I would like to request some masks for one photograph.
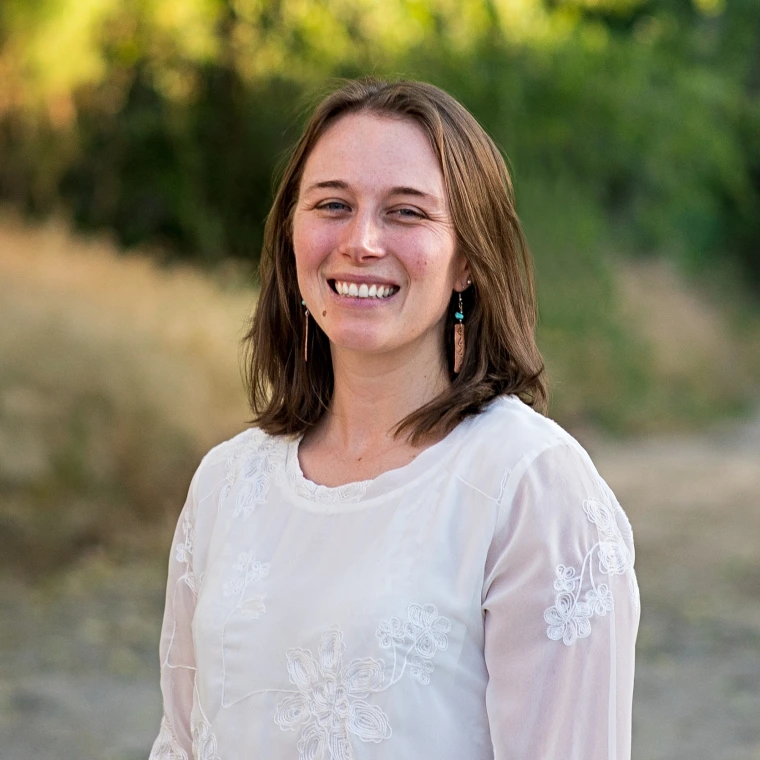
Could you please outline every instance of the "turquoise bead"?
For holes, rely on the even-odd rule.
[[[455,318],[461,321],[462,319],[463,321],[463,315],[461,312],[457,311],[456,313],[455,311]]]

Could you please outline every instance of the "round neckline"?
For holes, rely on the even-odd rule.
[[[286,448],[285,474],[287,483],[293,493],[303,502],[308,502],[311,509],[331,511],[345,511],[351,509],[363,508],[409,485],[439,469],[449,459],[446,455],[480,415],[473,415],[464,419],[439,441],[426,448],[407,464],[387,470],[370,479],[351,482],[336,486],[328,486],[311,481],[303,473],[298,456],[302,435],[288,441]]]

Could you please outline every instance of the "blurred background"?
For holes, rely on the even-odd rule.
[[[552,378],[551,414],[585,444],[630,516],[635,532],[643,608],[638,650],[634,724],[634,760],[760,760],[760,0],[179,0],[0,0],[0,730],[3,760],[122,760],[146,758],[160,719],[157,649],[171,534],[195,466],[207,448],[244,428],[247,412],[239,373],[237,348],[256,297],[256,264],[274,179],[308,111],[330,78],[370,74],[423,78],[448,90],[473,112],[509,157],[520,211],[536,261],[541,319],[539,338]]]

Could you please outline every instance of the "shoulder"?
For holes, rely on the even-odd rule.
[[[242,431],[212,447],[202,458],[193,477],[191,485],[191,493],[198,517],[215,518],[221,506],[235,483],[255,471],[267,471],[271,473],[277,468],[277,462],[285,459],[287,442],[284,438],[270,435],[258,428],[253,427]]]
[[[501,401],[493,410],[491,423],[498,429],[505,425],[510,429],[506,476],[501,486],[499,522],[503,525],[532,524],[545,541],[554,534],[575,540],[581,535],[595,536],[615,547],[621,546],[625,555],[633,562],[633,536],[630,523],[615,495],[598,471],[588,453],[574,437],[555,422],[541,415],[512,396],[510,401]],[[627,570],[629,561],[621,561],[615,565]]]
[[[575,457],[587,459],[588,455],[573,436],[553,420],[536,411],[514,395],[495,397],[483,411],[466,422],[467,428],[461,439],[459,455],[466,467],[481,471],[485,468],[508,474],[511,478],[524,470],[547,450],[571,451]]]
[[[535,449],[541,449],[554,443],[574,441],[573,437],[557,423],[548,417],[538,412],[514,395],[497,396],[490,402],[482,413],[476,418],[476,422],[473,426],[473,433],[485,440],[497,441],[502,445],[509,445],[522,454]]]
[[[273,444],[281,439],[269,435],[259,428],[250,427],[215,445],[203,456],[200,466],[212,466],[222,461],[227,461],[232,458],[239,457],[243,452],[257,449],[268,444]]]
[[[244,430],[225,440],[213,446],[202,458],[197,470],[196,475],[199,480],[217,479],[221,476],[225,478],[232,476],[250,457],[284,448],[286,442],[283,438],[269,435],[259,428],[253,427]]]
[[[575,452],[583,452],[577,441],[557,423],[536,411],[515,396],[497,396],[488,403],[482,412],[465,420],[455,438],[456,444],[453,448],[452,474],[492,501],[502,504],[529,466],[546,452],[552,450],[571,450]]]
[[[496,398],[484,413],[480,424],[473,426],[473,441],[479,457],[488,457],[487,448],[491,446],[510,473],[510,479],[515,486],[519,482],[532,480],[551,481],[554,488],[566,488],[573,482],[583,482],[588,487],[607,489],[588,453],[575,437],[556,422],[534,410],[515,396],[504,396]]]
[[[193,570],[196,575],[202,576],[206,561],[210,541],[223,506],[237,480],[247,481],[252,490],[256,477],[263,472],[273,472],[276,467],[273,462],[285,452],[285,439],[268,435],[258,428],[249,428],[213,446],[202,458],[192,478],[187,505],[179,520],[185,535],[185,554],[193,554]],[[247,510],[247,503],[239,503],[235,508],[243,511]]]
[[[518,568],[543,556],[547,567],[553,567],[580,552],[580,558],[596,552],[600,571],[609,575],[632,574],[635,555],[631,525],[613,492],[601,476],[587,452],[575,438],[557,424],[516,400],[508,406],[502,402],[493,419],[512,427],[512,438],[518,445],[508,453],[507,472],[500,490],[499,513],[489,556],[489,579],[506,563]]]
[[[587,451],[571,434],[554,421],[534,410],[513,395],[495,398],[483,413],[472,420],[457,454],[461,467],[482,492],[492,495],[499,503],[500,520],[504,520],[519,505],[537,519],[558,520],[580,520],[595,503],[615,504],[614,512],[622,520],[620,508],[613,493],[598,471]],[[570,507],[570,503],[585,505],[581,511]]]

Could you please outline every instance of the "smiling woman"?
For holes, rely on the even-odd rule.
[[[331,354],[349,368],[357,361],[366,372],[380,373],[391,364],[417,365],[420,376],[425,369],[442,391],[450,382],[442,348],[444,318],[452,291],[461,292],[469,285],[467,261],[457,248],[441,171],[426,134],[414,122],[360,113],[345,116],[327,130],[316,145],[305,164],[298,201],[293,216],[293,242],[299,289],[319,328],[329,337]],[[336,175],[340,180],[319,179]]]
[[[339,319],[369,340],[383,323],[388,343],[364,347],[362,366],[370,377],[370,364],[413,356],[426,368],[427,389],[397,421],[397,433],[408,433],[413,444],[440,437],[495,396],[511,392],[541,410],[546,402],[545,374],[534,336],[536,311],[531,260],[515,210],[511,182],[502,156],[471,114],[450,96],[433,86],[412,82],[383,86],[354,81],[326,98],[315,110],[283,174],[266,226],[261,265],[261,297],[246,344],[250,402],[258,425],[271,434],[307,434],[335,404],[334,369],[337,351],[350,362],[351,353],[341,351],[325,320]],[[374,284],[400,288],[392,303],[360,315],[346,303],[336,315],[329,310],[331,279],[356,287]],[[454,325],[460,293],[467,318],[464,360],[459,373],[454,373]],[[304,305],[320,327],[311,331],[308,364],[290,348],[294,338],[303,341],[307,322],[302,318]]]
[[[177,528],[169,575],[161,650],[165,716],[151,758],[347,760],[354,758],[437,758],[441,760],[620,760],[629,757],[634,645],[639,613],[631,531],[624,513],[579,443],[538,411],[545,404],[544,368],[534,340],[535,308],[530,260],[514,209],[509,174],[497,149],[472,116],[450,96],[425,83],[364,80],[348,83],[318,105],[285,171],[268,220],[261,266],[261,292],[248,336],[248,385],[255,426],[210,450],[195,473]]]

